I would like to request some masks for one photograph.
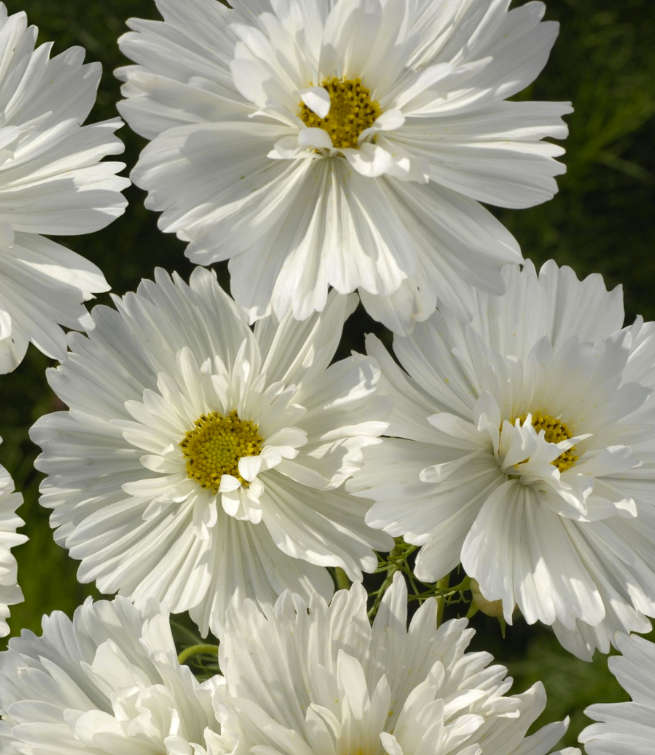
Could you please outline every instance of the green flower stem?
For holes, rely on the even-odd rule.
[[[445,595],[439,594],[437,598],[437,627],[442,624],[446,602]],[[436,586],[437,590],[446,592],[448,590],[449,586],[450,575],[449,574],[437,581]]]
[[[469,619],[476,615],[479,611],[479,609],[475,603],[471,602],[469,609],[466,615],[466,618]]]
[[[368,613],[369,619],[374,618],[379,608],[385,593],[392,583],[394,574],[396,570],[392,568],[389,571],[387,576],[380,589],[376,593],[376,598],[374,604]]]
[[[447,594],[452,594],[460,592],[465,592],[470,590],[470,585],[471,579],[467,575],[462,581],[456,585],[451,586],[447,586],[446,591]],[[439,581],[436,586],[439,587],[440,583]]]
[[[335,567],[335,577],[336,581],[337,589],[342,590],[342,589],[346,590],[350,589],[351,584],[349,579],[344,570],[340,567]]]
[[[178,656],[178,662],[183,665],[188,659],[195,655],[202,654],[218,656],[219,649],[218,646],[206,644],[198,644],[185,649]]]
[[[370,620],[376,615],[385,593],[392,583],[395,572],[403,567],[397,563],[397,559],[402,559],[406,549],[405,543],[399,542],[395,546],[389,555],[386,568],[387,572],[387,576],[379,589],[374,593],[376,596],[374,603],[368,614]]]

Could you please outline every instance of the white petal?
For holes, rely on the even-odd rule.
[[[326,117],[330,111],[331,101],[328,91],[323,87],[310,87],[305,89],[301,89],[298,93],[301,99],[307,106],[311,110],[322,119]]]
[[[332,149],[333,145],[330,135],[327,132],[320,128],[305,128],[300,131],[298,135],[298,142],[301,147],[312,149]]]
[[[257,476],[262,467],[262,458],[259,456],[250,456],[248,457],[242,457],[239,461],[239,472],[242,477],[249,482],[252,482]]]

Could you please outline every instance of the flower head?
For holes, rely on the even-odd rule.
[[[655,434],[650,395],[655,381],[655,326],[638,318],[633,326],[624,328],[621,290],[608,293],[599,275],[579,282],[571,270],[548,262],[537,275],[532,265],[505,269],[508,291],[503,297],[478,296],[478,312],[470,324],[464,325],[449,314],[438,312],[406,339],[395,339],[394,350],[405,372],[398,367],[375,338],[369,341],[369,353],[379,361],[386,386],[396,401],[386,441],[366,455],[365,466],[352,482],[351,490],[376,501],[367,517],[368,523],[422,547],[416,562],[416,575],[427,582],[439,579],[461,562],[488,601],[501,600],[508,623],[517,604],[528,622],[551,623],[565,647],[588,659],[596,646],[607,652],[615,631],[648,631],[646,615],[655,616],[655,473],[652,462]]]
[[[623,655],[610,657],[608,661],[609,668],[623,688],[630,695],[632,702],[613,704],[596,704],[586,709],[585,714],[597,723],[586,728],[580,736],[579,741],[584,744],[587,755],[631,755],[651,752],[655,741],[655,644],[635,635],[629,637],[619,632],[615,644]]]
[[[11,549],[27,541],[27,536],[17,533],[17,529],[25,523],[15,513],[24,501],[21,494],[14,491],[14,483],[6,469],[0,465],[0,638],[9,634],[9,627],[7,621],[9,614],[9,606],[14,605],[23,601],[23,595],[17,581],[17,565],[15,557],[11,553]]]
[[[128,753],[155,753],[165,755],[224,755],[232,750],[214,710],[213,699],[216,691],[223,683],[223,677],[216,676],[200,685],[188,667],[179,665],[167,615],[151,607],[144,616],[124,597],[111,602],[87,602],[75,612],[73,620],[58,612],[44,618],[42,638],[25,631],[20,639],[11,639],[8,650],[0,655],[0,706],[5,721],[0,721],[0,741],[3,753],[51,753],[74,752],[83,755],[124,755]]]
[[[162,212],[160,227],[188,242],[187,256],[198,265],[229,259],[233,295],[254,320],[271,312],[303,319],[324,308],[330,285],[342,294],[358,290],[370,315],[402,334],[433,313],[437,300],[466,320],[474,314],[476,287],[499,295],[504,289],[501,266],[522,261],[516,240],[478,202],[507,207],[528,207],[548,200],[558,191],[554,177],[565,169],[554,159],[564,151],[542,138],[567,136],[562,116],[571,110],[567,103],[506,102],[539,76],[558,33],[557,23],[541,23],[545,6],[533,2],[509,12],[509,0],[417,3],[410,0],[313,0],[287,3],[235,1],[231,10],[214,0],[156,0],[164,22],[130,20],[132,31],[121,38],[121,50],[136,63],[116,72],[124,84],[120,112],[136,131],[151,140],[133,173],[135,183],[149,192],[148,207]]]
[[[32,437],[43,449],[36,466],[50,477],[42,485],[42,505],[54,509],[51,521],[59,541],[81,562],[79,577],[84,582],[95,580],[100,590],[130,595],[140,607],[152,596],[174,612],[189,611],[204,631],[219,631],[229,600],[251,597],[267,608],[287,587],[307,596],[313,589],[329,597],[334,587],[325,566],[341,566],[353,580],[378,567],[374,550],[389,550],[392,538],[368,527],[363,521],[368,505],[338,488],[362,464],[362,449],[384,432],[392,400],[378,392],[379,369],[373,360],[356,355],[330,365],[346,319],[356,304],[356,298],[332,295],[324,312],[300,324],[289,316],[280,323],[266,318],[252,331],[210,271],[198,268],[188,284],[159,270],[155,282],[145,281],[136,293],[116,300],[117,311],[99,306],[91,312],[95,327],[87,336],[73,335],[67,361],[48,374],[52,387],[71,410],[42,417],[32,429]]]
[[[526,731],[545,707],[545,692],[539,683],[521,695],[505,696],[513,683],[502,666],[489,666],[490,654],[465,652],[473,634],[465,620],[451,621],[436,629],[436,605],[432,598],[419,608],[407,629],[407,595],[404,580],[397,575],[371,628],[366,611],[366,593],[360,585],[336,594],[330,606],[318,595],[309,602],[287,593],[278,600],[274,614],[266,617],[249,601],[240,610],[230,609],[220,652],[227,685],[222,692],[235,712],[240,730],[240,745],[254,752],[266,751],[270,755],[341,755],[352,752],[367,755],[481,755],[546,755],[566,731],[567,722],[554,723],[526,739]]]
[[[113,134],[122,123],[117,119],[82,127],[95,101],[101,70],[98,63],[83,65],[84,49],[76,47],[50,59],[51,43],[35,49],[38,29],[28,25],[24,12],[9,17],[5,5],[0,3],[0,147],[0,373],[10,372],[22,361],[30,341],[50,357],[62,359],[66,352],[66,339],[62,326],[79,329],[90,323],[83,302],[110,288],[99,268],[44,236],[84,234],[101,229],[123,213],[126,202],[120,193],[130,182],[114,174],[126,166],[118,162],[100,162],[104,156],[123,152],[123,145]]]

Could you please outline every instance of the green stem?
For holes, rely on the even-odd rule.
[[[388,575],[380,588],[377,592],[376,598],[374,604],[368,613],[369,620],[370,619],[374,618],[380,606],[385,593],[392,583],[394,574],[396,570],[392,568],[389,571]]]
[[[394,571],[401,571],[406,574],[409,578],[413,578],[413,574],[406,562],[394,562],[391,566]]]
[[[350,589],[351,584],[349,579],[344,570],[340,567],[335,567],[335,576],[337,589],[342,590],[346,590]]]
[[[479,609],[476,605],[475,603],[471,602],[469,609],[466,615],[466,618],[469,619],[476,615],[479,611]]]
[[[377,613],[385,593],[392,583],[395,572],[401,568],[398,564],[393,562],[397,559],[401,558],[404,550],[402,542],[397,544],[388,556],[387,576],[376,594],[376,598],[374,603],[368,614],[369,619],[372,619]]]
[[[183,665],[188,659],[195,655],[202,654],[217,656],[219,651],[218,646],[206,644],[198,644],[185,649],[178,655],[178,662]]]
[[[413,591],[415,595],[418,595],[420,591],[416,582],[414,575],[409,566],[407,559],[405,559],[405,565],[408,571],[408,577]]]
[[[462,592],[470,591],[471,578],[467,575],[460,583],[452,588],[457,591]]]
[[[445,608],[445,596],[438,596],[437,599],[437,626],[441,625]],[[437,581],[436,586],[438,590],[447,590],[449,586],[450,573],[443,578]]]

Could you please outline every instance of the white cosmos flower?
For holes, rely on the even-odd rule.
[[[8,650],[0,655],[0,706],[4,720],[0,725],[1,752],[43,755],[69,753],[88,755],[222,755],[231,751],[229,735],[221,732],[221,725],[214,711],[213,697],[224,681],[219,675],[200,685],[189,668],[178,663],[168,617],[149,608],[148,615],[143,615],[126,599],[118,598],[113,602],[101,601],[94,604],[90,599],[76,611],[72,621],[60,612],[44,617],[42,638],[25,631],[20,639],[11,639]]]
[[[123,213],[126,202],[120,193],[130,182],[114,174],[126,166],[118,162],[99,162],[104,156],[123,152],[122,142],[113,135],[122,122],[118,119],[82,127],[95,101],[102,68],[99,63],[83,65],[84,50],[76,46],[49,60],[51,42],[34,49],[38,31],[34,26],[28,27],[24,12],[9,17],[4,3],[0,7],[0,373],[10,372],[22,361],[30,341],[50,357],[62,359],[66,351],[66,338],[61,326],[80,329],[90,323],[83,302],[93,298],[93,294],[110,289],[101,271],[95,265],[44,236],[84,234],[101,229]]]
[[[569,268],[558,269],[552,260],[537,274],[529,262],[521,273],[515,267],[505,269],[508,291],[502,298],[479,294],[477,314],[469,325],[461,324],[452,315],[438,312],[408,338],[396,338],[393,347],[403,372],[376,339],[369,339],[369,353],[377,358],[395,403],[388,433],[392,437],[366,455],[365,465],[350,489],[376,501],[366,519],[372,525],[422,547],[416,562],[416,574],[421,580],[434,581],[449,573],[460,561],[488,600],[501,600],[508,623],[517,604],[527,621],[552,624],[562,644],[581,657],[590,658],[596,646],[607,653],[615,631],[649,631],[647,616],[655,616],[655,418],[650,394],[655,383],[655,326],[640,319],[624,330],[621,289],[608,293],[599,275],[580,282]]]
[[[378,392],[379,369],[373,360],[356,355],[329,366],[340,340],[344,321],[356,305],[356,298],[332,295],[323,313],[300,323],[288,316],[281,324],[266,318],[252,332],[231,299],[220,289],[214,273],[198,267],[188,284],[159,270],[155,282],[143,282],[137,293],[115,300],[118,311],[98,306],[91,312],[96,327],[86,337],[75,333],[70,340],[72,352],[60,368],[49,372],[50,385],[71,410],[40,418],[30,435],[43,449],[36,466],[49,476],[42,486],[42,504],[54,510],[51,519],[58,540],[80,561],[79,580],[96,581],[100,591],[130,595],[140,607],[152,596],[175,612],[190,610],[203,632],[219,630],[229,599],[251,597],[268,607],[287,587],[307,596],[313,589],[328,597],[334,588],[326,566],[341,566],[354,581],[378,566],[374,550],[388,550],[394,543],[389,536],[366,526],[364,518],[369,505],[336,488],[362,464],[362,449],[385,431],[392,400]]]
[[[11,549],[27,541],[27,536],[17,533],[17,529],[25,523],[16,513],[17,509],[22,505],[23,496],[15,491],[13,480],[5,468],[0,465],[0,638],[9,635],[9,628],[7,621],[10,614],[9,606],[23,602],[23,593],[17,582],[17,565],[15,557],[11,554]]]
[[[655,645],[639,636],[628,636],[619,632],[616,639],[616,645],[623,655],[608,658],[609,668],[633,701],[615,704],[596,704],[586,709],[585,714],[597,723],[585,728],[578,740],[584,744],[587,755],[651,755],[655,750]]]
[[[187,256],[198,265],[230,260],[232,294],[254,320],[271,312],[303,319],[325,306],[329,285],[342,294],[358,290],[371,315],[402,334],[433,313],[437,299],[465,320],[474,315],[474,287],[499,295],[504,289],[500,266],[522,261],[517,241],[478,202],[513,208],[528,207],[548,200],[558,191],[554,177],[565,170],[554,158],[564,152],[543,137],[565,138],[567,130],[561,116],[572,111],[567,103],[506,102],[535,79],[546,63],[559,29],[557,23],[541,23],[545,7],[536,1],[508,12],[509,0],[305,0],[234,0],[232,10],[215,0],[155,0],[164,22],[132,19],[119,45],[135,63],[116,72],[124,84],[120,112],[136,132],[151,140],[131,177],[148,192],[147,207],[162,212],[160,228],[188,242]]]
[[[268,618],[251,602],[228,611],[227,629],[220,646],[221,667],[227,682],[221,693],[228,693],[240,725],[240,745],[247,751],[272,755],[338,755],[345,752],[371,755],[546,755],[566,731],[568,721],[550,724],[526,739],[526,731],[545,707],[545,692],[540,682],[521,695],[505,696],[513,683],[504,666],[488,666],[492,658],[488,653],[465,653],[473,634],[465,620],[450,621],[436,629],[436,605],[432,598],[417,611],[407,629],[407,592],[403,578],[398,573],[371,628],[366,611],[367,593],[359,584],[336,594],[330,606],[317,594],[309,602],[285,592]]]

